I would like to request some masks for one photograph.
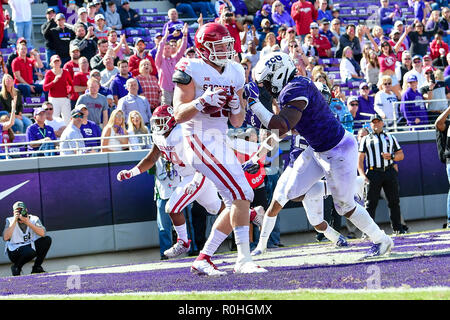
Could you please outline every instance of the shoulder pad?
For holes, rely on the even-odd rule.
[[[185,72],[180,70],[175,70],[175,71],[173,75],[172,80],[175,83],[185,84],[184,85],[191,83],[192,77]]]

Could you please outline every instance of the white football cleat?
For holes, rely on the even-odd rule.
[[[236,263],[236,264],[233,271],[235,273],[246,273],[244,274],[253,273],[261,273],[268,272],[267,270],[255,264],[254,262],[250,261],[249,262],[245,262],[241,264]]]
[[[224,271],[220,271],[209,259],[203,259],[201,260],[195,260],[193,264],[190,269],[192,273],[195,273],[201,275],[216,276],[220,276],[228,274]]]
[[[266,248],[262,249],[263,248],[259,248],[258,246],[251,252],[251,256],[255,256],[264,254],[266,252]]]
[[[256,215],[252,222],[259,228],[261,229],[265,213],[265,211],[263,207],[262,206],[258,206],[252,209],[257,213]]]
[[[169,249],[165,251],[164,250],[164,255],[169,258],[174,258],[179,256],[185,253],[189,252],[190,248],[190,244],[191,240],[189,240],[186,244],[182,239],[178,239],[176,243]],[[186,246],[187,244],[187,248]]]

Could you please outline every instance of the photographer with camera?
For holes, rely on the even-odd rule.
[[[13,264],[11,267],[12,275],[17,276],[21,274],[22,266],[36,257],[31,273],[41,273],[45,272],[41,266],[51,245],[52,240],[49,236],[45,236],[46,230],[40,221],[39,217],[29,214],[25,203],[21,201],[17,201],[13,206],[13,216],[6,219],[6,223],[2,238],[6,241],[5,250],[9,258]]]
[[[425,100],[441,100],[437,101],[429,102],[427,106],[428,120],[429,118],[430,123],[434,123],[442,112],[443,112],[447,109],[448,105],[447,99],[449,95],[449,91],[445,83],[444,78],[444,73],[440,70],[434,70],[433,67],[425,67],[424,72],[426,81],[424,85],[419,89]]]

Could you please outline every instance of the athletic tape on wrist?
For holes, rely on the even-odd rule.
[[[273,113],[272,113],[264,107],[261,102],[258,101],[253,104],[252,103],[251,109],[255,114],[263,125],[267,128],[270,121],[273,116]]]
[[[134,167],[130,170],[130,171],[133,177],[138,175],[142,173],[141,172],[140,169],[136,166]]]

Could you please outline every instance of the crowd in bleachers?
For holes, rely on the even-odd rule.
[[[10,0],[11,16],[7,10],[1,10],[0,23],[5,28],[0,58],[0,72],[2,87],[0,94],[1,116],[10,114],[12,100],[16,101],[16,115],[11,131],[18,136],[24,135],[29,142],[31,126],[39,126],[43,139],[52,138],[48,127],[57,119],[66,129],[73,119],[71,113],[76,107],[87,114],[79,130],[84,138],[119,136],[128,132],[148,132],[151,111],[161,104],[171,104],[174,87],[171,77],[176,64],[183,56],[195,57],[194,34],[199,25],[212,21],[225,25],[235,39],[236,59],[245,67],[248,82],[252,79],[251,71],[260,58],[271,52],[280,51],[290,54],[300,74],[325,83],[332,92],[331,108],[347,130],[357,132],[375,111],[381,115],[389,127],[406,126],[407,130],[420,130],[431,124],[448,105],[450,76],[449,31],[450,11],[447,1],[410,0],[406,1],[373,0],[356,2],[347,0],[290,1],[286,0],[247,1],[241,0],[193,1],[170,0],[174,8],[162,13],[153,8],[137,9],[127,0],[105,2],[101,0],[86,2],[81,0],[47,1],[46,22],[40,27],[45,43],[45,48],[34,48],[27,21],[32,20],[29,0]],[[127,146],[110,148],[103,141],[116,141],[111,138],[95,142],[106,150],[131,149],[128,139],[119,139]],[[51,116],[47,115],[43,125],[39,125],[37,107],[53,111]],[[137,116],[148,131],[129,127],[133,115]],[[272,99],[263,89],[261,101],[272,110]],[[4,129],[2,143],[13,142],[11,134]],[[60,139],[63,132],[59,126],[55,130],[55,139]],[[16,40],[8,30],[8,26],[14,29]],[[111,117],[123,117],[122,121],[112,121]],[[244,126],[253,125],[249,119]]]

